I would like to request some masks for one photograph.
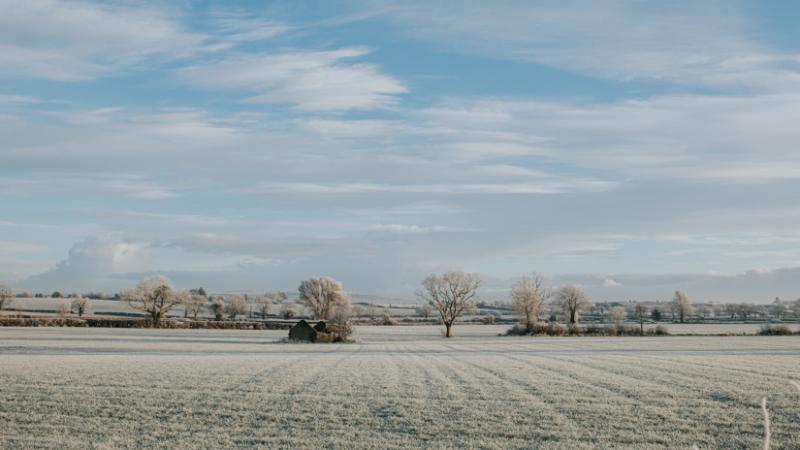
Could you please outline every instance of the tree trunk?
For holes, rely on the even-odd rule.
[[[444,336],[448,338],[452,337],[451,326],[452,328],[452,323],[445,323],[446,331],[446,335]]]
[[[576,322],[576,311],[577,310],[573,309],[571,310],[570,311],[570,324],[575,324]]]

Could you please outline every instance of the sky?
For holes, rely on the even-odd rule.
[[[800,31],[799,2],[695,1],[427,1],[211,2],[0,0],[0,279],[19,289],[76,291],[115,290],[132,286],[142,276],[163,273],[181,287],[203,286],[211,292],[295,290],[301,280],[314,275],[334,276],[351,292],[411,301],[425,275],[452,269],[476,272],[484,279],[483,298],[503,300],[517,277],[539,271],[553,284],[581,283],[595,301],[667,300],[677,288],[699,301],[767,301],[800,297]]]

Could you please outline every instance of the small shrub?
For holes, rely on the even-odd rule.
[[[664,336],[668,335],[670,334],[665,326],[661,325],[659,325],[655,327],[655,328],[647,330],[647,335]]]
[[[791,335],[796,334],[789,326],[785,325],[778,325],[774,326],[769,324],[764,324],[761,328],[758,333],[760,335]]]
[[[382,325],[391,326],[398,325],[397,321],[391,317],[388,311],[384,311],[381,322]]]
[[[336,341],[347,341],[352,334],[353,330],[349,314],[342,312],[337,312],[332,319],[328,322],[327,327],[330,332],[337,337]]]
[[[632,326],[614,326],[608,327],[591,324],[583,328],[579,325],[573,324],[568,327],[558,323],[550,322],[545,324],[537,324],[528,327],[522,324],[518,324],[506,331],[506,335],[511,336],[536,336],[534,335],[546,336],[642,336],[643,334],[640,327]],[[653,329],[646,330],[645,335],[668,335],[666,328],[662,326],[658,326]]]
[[[511,336],[522,336],[529,335],[529,328],[521,324],[516,324],[506,331],[506,335]]]

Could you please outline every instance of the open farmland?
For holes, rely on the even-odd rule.
[[[437,327],[357,327],[354,344],[280,344],[284,331],[138,330],[0,328],[0,448],[164,448],[183,449],[206,448],[533,448],[556,449],[620,448],[648,449],[705,448],[758,449],[764,428],[759,401],[766,396],[772,419],[772,449],[800,449],[800,391],[789,382],[800,379],[800,340],[796,337],[752,337],[542,338],[495,336],[506,327],[456,326],[456,338],[443,340]]]

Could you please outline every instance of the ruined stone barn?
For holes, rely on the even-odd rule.
[[[312,327],[305,320],[301,320],[289,330],[289,341],[312,342],[316,342],[317,336],[317,331]]]
[[[312,327],[306,320],[301,320],[289,330],[289,340],[296,342],[338,342],[343,340],[341,336],[333,330],[329,328],[327,324],[323,321],[318,322]]]

